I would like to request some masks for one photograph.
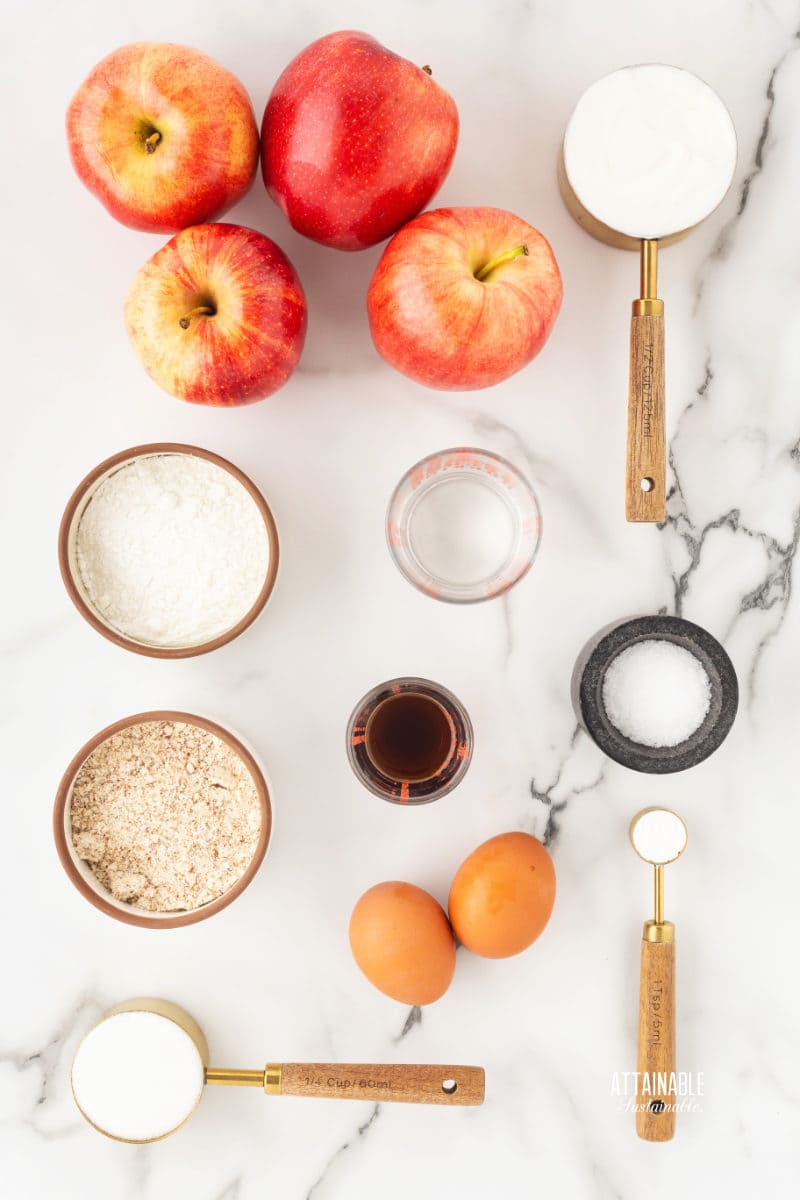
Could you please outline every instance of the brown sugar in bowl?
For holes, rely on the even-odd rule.
[[[252,753],[233,733],[209,719],[181,711],[158,710],[131,715],[104,728],[90,739],[72,759],[58,786],[53,813],[53,830],[57,853],[67,876],[82,896],[103,913],[126,924],[153,929],[166,929],[195,924],[216,914],[233,902],[251,882],[264,859],[272,832],[272,807],[269,789],[262,770]],[[78,857],[73,845],[70,806],[74,785],[80,769],[97,748],[112,736],[133,725],[161,722],[192,725],[213,734],[233,750],[247,769],[254,783],[261,811],[261,825],[258,843],[247,868],[227,890],[213,900],[197,908],[183,911],[152,912],[121,901],[111,895],[94,875],[89,865]]]
[[[67,593],[81,616],[101,635],[122,648],[144,656],[165,659],[175,659],[198,656],[214,650],[232,641],[248,628],[262,612],[274,588],[279,564],[279,541],[277,528],[272,512],[263,495],[249,477],[231,462],[205,449],[181,443],[154,443],[136,446],[120,452],[102,461],[80,482],[67,503],[60,524],[58,539],[59,568]],[[233,626],[205,642],[172,646],[160,646],[129,637],[104,620],[91,604],[81,584],[76,557],[77,529],[84,511],[96,490],[114,472],[135,459],[170,454],[198,457],[228,472],[248,493],[257,506],[265,527],[269,549],[267,569],[261,590],[251,607]]]

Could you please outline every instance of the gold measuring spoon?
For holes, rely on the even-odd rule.
[[[640,251],[640,295],[633,303],[631,320],[625,515],[630,522],[662,522],[666,515],[666,474],[664,305],[657,293],[657,248],[677,241],[712,213],[723,199],[733,179],[738,148],[733,123],[725,105],[708,84],[686,70],[660,63],[625,67],[596,81],[582,96],[571,115],[562,144],[558,173],[561,194],[571,215],[592,236],[615,247]]]
[[[80,1112],[95,1129],[113,1139],[137,1144],[160,1140],[181,1128],[194,1113],[206,1085],[256,1086],[268,1095],[275,1095],[468,1106],[484,1103],[484,1069],[472,1066],[386,1064],[268,1063],[263,1069],[249,1070],[208,1067],[208,1045],[200,1027],[188,1013],[171,1002],[154,998],[136,998],[115,1006],[87,1033],[76,1051],[71,1070],[71,1089]]]
[[[675,965],[674,924],[664,919],[663,867],[679,858],[687,845],[687,829],[682,819],[670,810],[662,808],[646,808],[636,815],[630,825],[630,841],[639,857],[654,866],[654,919],[644,922],[641,953],[636,1112],[636,1130],[640,1138],[652,1141],[665,1141],[674,1137],[676,1096],[671,1088],[671,1078],[676,1070],[675,1031]]]

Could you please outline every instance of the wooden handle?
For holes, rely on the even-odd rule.
[[[466,1106],[483,1104],[485,1088],[484,1068],[469,1066],[433,1065],[289,1063],[280,1066],[280,1094],[286,1095],[338,1099],[350,1099]]]
[[[666,446],[665,413],[664,314],[638,314],[634,311],[631,321],[626,483],[626,519],[631,522],[663,522],[666,516]]]
[[[670,1089],[670,1076],[675,1070],[675,1001],[674,978],[674,940],[658,941],[648,940],[648,931],[665,930],[671,938],[673,930],[671,923],[665,922],[656,928],[655,923],[647,922],[641,952],[636,1130],[639,1137],[651,1141],[666,1141],[674,1136],[676,1095]]]

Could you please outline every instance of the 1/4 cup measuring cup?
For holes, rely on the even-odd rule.
[[[258,1071],[208,1067],[208,1046],[201,1028],[187,1012],[169,1001],[156,998],[137,998],[122,1003],[109,1010],[81,1041],[73,1061],[71,1076],[72,1095],[82,1115],[96,1130],[116,1140],[138,1144],[161,1140],[180,1129],[192,1116],[201,1099],[205,1085],[255,1086],[266,1094],[459,1106],[482,1105],[484,1096],[484,1071],[480,1067],[390,1064],[270,1063]]]

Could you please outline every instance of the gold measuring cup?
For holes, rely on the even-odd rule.
[[[636,1112],[636,1129],[639,1137],[651,1141],[665,1141],[674,1137],[676,1097],[669,1087],[676,1068],[675,1025],[675,925],[664,919],[664,896],[663,867],[679,858],[686,846],[687,831],[683,820],[671,810],[660,808],[646,808],[632,819],[629,832],[632,846],[640,858],[654,866],[654,918],[644,923],[641,952]]]
[[[71,1085],[75,1102],[83,1116],[96,1130],[115,1140],[138,1144],[162,1140],[187,1123],[200,1101],[205,1085],[255,1086],[270,1096],[293,1096],[466,1106],[483,1104],[485,1087],[484,1069],[471,1066],[384,1064],[270,1063],[258,1070],[208,1067],[208,1046],[202,1030],[188,1013],[170,1001],[150,997],[132,999],[111,1008],[81,1041],[72,1064]]]
[[[731,118],[720,97],[703,81],[686,70],[662,64],[646,64],[622,68],[597,81],[583,94],[570,117],[562,144],[558,170],[559,189],[570,213],[586,232],[606,244],[640,252],[640,294],[631,309],[625,516],[630,522],[662,522],[666,515],[666,463],[664,305],[657,293],[657,249],[685,236],[718,207],[732,183],[737,154],[736,137]]]

